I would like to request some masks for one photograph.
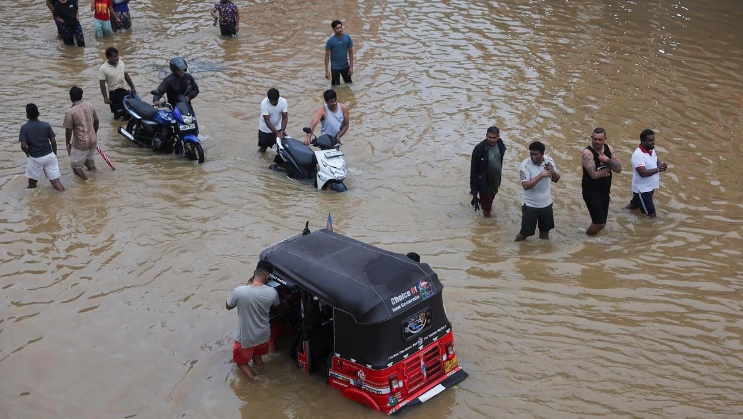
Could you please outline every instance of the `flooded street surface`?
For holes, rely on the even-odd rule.
[[[238,39],[222,39],[209,14],[210,2],[185,0],[176,2],[131,1],[133,31],[103,40],[94,39],[92,15],[84,1],[80,11],[87,47],[63,47],[48,10],[40,0],[0,8],[6,36],[0,56],[4,104],[0,151],[0,418],[376,418],[380,415],[344,398],[320,378],[303,376],[282,353],[270,354],[262,381],[248,383],[230,361],[238,314],[223,309],[229,291],[247,280],[262,249],[301,230],[308,219],[312,230],[323,228],[330,210],[335,231],[395,252],[416,251],[439,274],[461,364],[471,377],[454,388],[401,415],[410,418],[740,418],[743,414],[743,145],[743,9],[737,0],[569,1],[240,1],[241,27]],[[323,48],[335,18],[342,20],[356,47],[355,84],[335,89],[352,117],[343,147],[349,168],[348,193],[324,193],[267,169],[275,154],[256,155],[259,102],[275,86],[289,102],[289,133],[299,138],[330,84],[324,79]],[[194,101],[206,155],[203,166],[137,147],[121,138],[100,93],[97,73],[109,45],[116,45],[140,94],[149,101],[173,56],[184,56],[202,92]],[[542,141],[563,175],[553,189],[556,227],[548,241],[513,242],[521,221],[518,164],[528,157],[528,143]],[[582,234],[591,221],[581,197],[579,157],[594,126],[603,126],[625,169],[614,177],[608,227],[593,238]],[[87,183],[75,179],[65,152],[62,122],[72,85],[81,86],[101,119],[99,141],[117,168],[113,172],[97,157],[98,170]],[[25,159],[17,141],[27,102],[35,102],[57,134],[64,193],[56,193],[44,177],[36,190],[26,190]],[[468,178],[471,151],[491,124],[499,126],[507,148],[502,185],[489,220],[471,210]],[[654,197],[659,217],[653,221],[622,209],[631,197],[631,157],[643,128],[655,129],[658,154],[669,166]]]

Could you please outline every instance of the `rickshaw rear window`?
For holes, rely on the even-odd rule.
[[[402,325],[403,337],[405,341],[412,339],[417,336],[426,329],[433,323],[431,308],[426,308],[405,319]]]

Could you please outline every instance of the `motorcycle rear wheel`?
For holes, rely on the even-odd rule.
[[[140,123],[139,125],[137,120],[132,118],[128,122],[126,127],[126,131],[134,137],[134,143],[140,146],[147,147],[151,146],[151,141],[142,141],[141,137],[143,137],[143,128]]]
[[[202,147],[200,143],[187,142],[183,144],[183,148],[184,156],[189,160],[198,160],[199,165],[200,164],[204,163],[204,152]]]

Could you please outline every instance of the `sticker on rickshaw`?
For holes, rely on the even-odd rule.
[[[456,356],[452,357],[454,358],[445,361],[444,364],[444,373],[448,373],[449,372],[458,366],[458,364]]]

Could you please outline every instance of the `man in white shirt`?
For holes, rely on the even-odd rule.
[[[515,241],[523,241],[528,237],[534,235],[538,226],[540,239],[549,239],[549,231],[554,228],[553,203],[550,190],[550,185],[559,181],[560,175],[552,158],[544,156],[545,146],[540,142],[532,142],[529,147],[530,157],[523,161],[520,166],[519,171],[523,189],[523,197],[521,230],[517,235]]]
[[[260,105],[261,109],[261,116],[259,122],[258,144],[260,153],[264,153],[269,147],[273,147],[277,137],[283,139],[285,136],[285,131],[288,121],[288,105],[286,100],[281,97],[278,89],[272,88],[267,93],[267,97],[263,99]]]
[[[633,174],[632,185],[633,197],[629,204],[624,208],[629,209],[639,209],[650,218],[656,217],[656,211],[653,200],[653,191],[659,187],[659,173],[666,171],[668,165],[664,162],[658,163],[657,153],[654,150],[655,139],[653,130],[646,129],[641,132],[640,137],[641,142],[638,147],[633,153],[631,160],[633,168]]]
[[[114,47],[108,47],[105,52],[107,60],[100,68],[99,73],[99,79],[101,92],[105,103],[110,105],[110,110],[114,115],[114,119],[121,115],[124,120],[128,120],[130,116],[126,114],[123,105],[123,99],[128,93],[125,87],[125,81],[131,89],[132,94],[136,95],[136,90],[123,62],[120,60],[118,50]]]

